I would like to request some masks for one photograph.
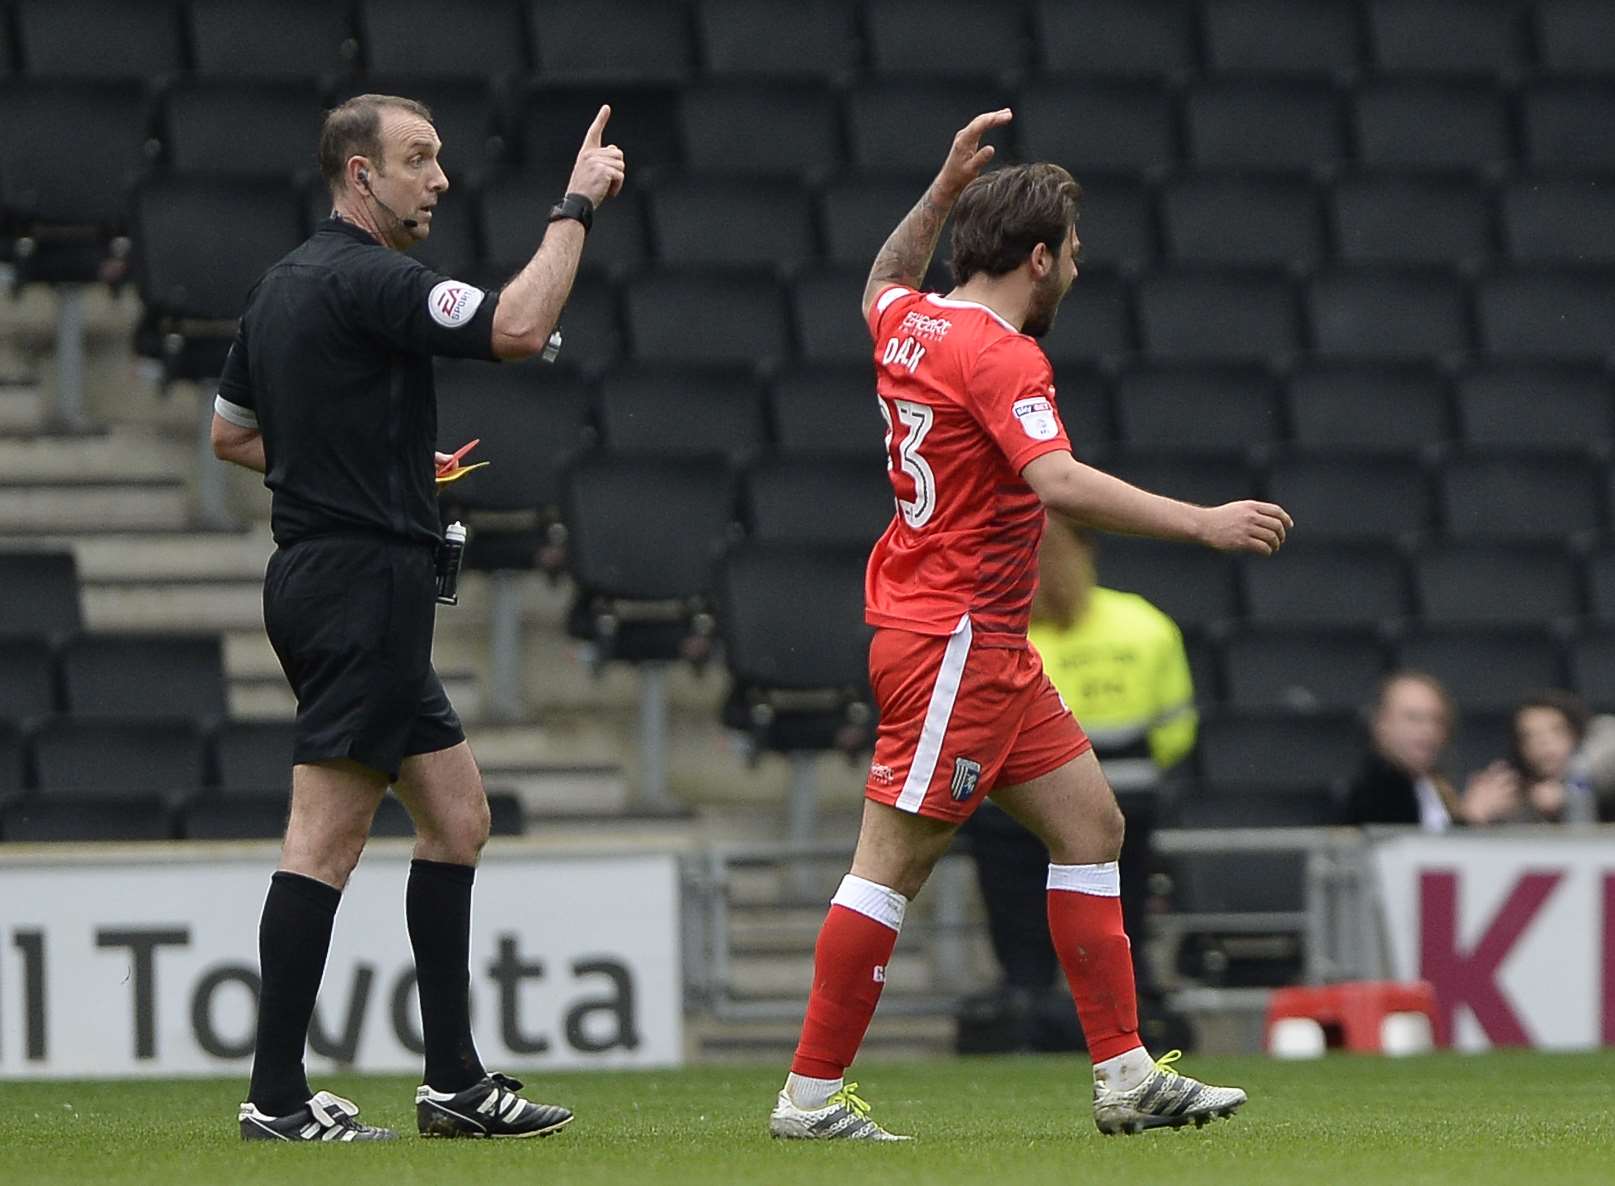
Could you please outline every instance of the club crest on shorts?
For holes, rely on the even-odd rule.
[[[950,787],[952,798],[956,801],[967,801],[976,792],[982,769],[980,763],[967,758],[956,758]]]

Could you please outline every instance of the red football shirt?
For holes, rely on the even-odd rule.
[[[893,286],[879,293],[868,315],[874,341],[878,399],[887,425],[887,463],[898,512],[873,550],[866,573],[866,619],[869,624],[935,635],[953,634],[963,614],[969,613],[976,644],[1024,648],[1036,577],[1036,556],[1045,517],[1040,501],[1020,473],[1036,457],[1071,447],[1055,406],[1052,367],[1038,344],[983,305]]]

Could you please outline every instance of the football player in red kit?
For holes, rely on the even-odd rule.
[[[819,935],[809,1006],[792,1067],[769,1123],[773,1135],[788,1138],[894,1140],[844,1078],[872,1019],[905,910],[962,823],[987,795],[1047,843],[1049,928],[1073,993],[1093,1064],[1093,1116],[1102,1132],[1134,1132],[1228,1116],[1247,1100],[1243,1090],[1205,1085],[1151,1058],[1140,1042],[1130,946],[1122,924],[1117,863],[1125,822],[1088,741],[1048,679],[1026,637],[1045,507],[1086,527],[1268,555],[1280,548],[1292,521],[1279,506],[1249,500],[1207,509],[1152,494],[1077,462],[1057,411],[1053,370],[1038,344],[1077,273],[1079,186],[1063,168],[1042,162],[981,173],[994,151],[981,137],[1012,118],[1005,110],[980,115],[958,133],[939,175],[881,248],[863,294],[897,513],[871,554],[866,580],[866,619],[875,628],[869,670],[881,717],[857,849]],[[955,287],[947,296],[917,291],[950,210]]]

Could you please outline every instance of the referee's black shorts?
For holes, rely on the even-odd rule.
[[[430,661],[436,605],[434,551],[430,546],[390,540],[377,535],[324,535],[278,549],[269,560],[263,589],[266,631],[298,702],[294,764],[349,757],[396,780],[402,758],[448,748],[464,740],[463,728]]]

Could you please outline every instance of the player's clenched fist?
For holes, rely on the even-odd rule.
[[[621,190],[626,174],[625,158],[622,149],[614,144],[602,145],[603,132],[611,113],[610,105],[602,105],[588,130],[576,161],[566,192],[584,194],[597,207],[608,198],[616,196]]]
[[[1203,509],[1200,534],[1201,542],[1217,550],[1272,555],[1282,546],[1288,530],[1293,526],[1293,519],[1283,508],[1275,504],[1251,500],[1246,500]]]
[[[992,145],[982,146],[980,140],[989,130],[1009,123],[1013,117],[1009,108],[978,115],[956,134],[949,154],[938,177],[938,182],[945,191],[956,194],[977,177],[994,155],[995,150]]]

